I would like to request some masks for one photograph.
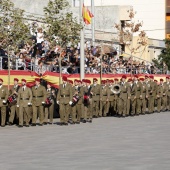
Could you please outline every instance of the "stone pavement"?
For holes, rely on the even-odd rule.
[[[0,128],[0,170],[69,170],[170,170],[170,112],[164,113],[157,113],[149,115],[142,115],[137,117],[119,118],[110,117],[94,119],[92,124],[89,123],[77,125],[72,125],[61,127],[55,124],[39,127],[40,126],[25,128],[17,128],[16,126]],[[59,118],[54,120],[58,122]]]

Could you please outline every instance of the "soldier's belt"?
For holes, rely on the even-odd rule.
[[[5,97],[1,97],[3,98],[0,97],[0,100],[3,99],[5,99]]]
[[[94,94],[94,96],[101,95],[99,94]]]
[[[106,96],[108,95],[104,95],[102,96]]]
[[[124,93],[128,93],[126,92],[121,92]]]
[[[114,94],[110,94],[110,96],[114,96]]]
[[[29,98],[20,98],[20,100],[29,100]]]
[[[61,97],[70,97],[70,95],[61,95]]]
[[[44,96],[32,96],[35,98],[39,98]]]

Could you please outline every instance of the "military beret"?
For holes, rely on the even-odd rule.
[[[40,82],[40,78],[35,78],[35,81]]]
[[[93,78],[93,81],[98,81],[98,79],[97,78]]]
[[[87,79],[86,82],[87,83],[91,84],[91,81]]]
[[[152,76],[149,76],[150,79],[154,79],[154,76],[150,75]]]
[[[126,75],[123,75],[122,78],[126,79],[127,78]]]
[[[73,81],[71,80],[66,80],[70,83],[73,84]]]
[[[65,76],[63,76],[62,79],[63,81],[67,81],[67,77]]]
[[[26,82],[26,80],[25,79],[21,79],[22,82]]]
[[[132,82],[132,79],[130,78],[129,77],[128,82]]]
[[[138,80],[143,81],[144,81],[144,78],[141,78]]]
[[[16,78],[13,78],[15,79],[13,80],[18,82],[20,80]]]

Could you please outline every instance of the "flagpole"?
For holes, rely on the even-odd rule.
[[[84,31],[85,31],[83,19],[82,14],[82,10],[84,2],[84,0],[80,0],[80,8],[79,6],[80,10],[80,15],[79,13],[80,17],[79,15],[80,21],[80,22],[83,26],[82,30],[81,28],[80,36],[81,40],[80,41],[80,78],[81,80],[84,79],[85,64],[84,59]]]
[[[95,43],[95,21],[94,17],[93,17],[91,21],[91,25],[92,35],[92,44],[94,47]],[[93,15],[95,16],[94,2],[94,0],[91,0],[91,11]]]

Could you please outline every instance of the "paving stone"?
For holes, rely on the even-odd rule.
[[[5,128],[0,128],[0,170],[44,170],[48,169],[53,170],[53,169],[62,170],[170,170],[170,114],[170,112],[164,113],[157,113],[149,115],[143,115],[136,117],[120,118],[110,117],[94,119],[92,124],[88,123],[84,124],[64,126],[61,127],[55,124],[41,127],[37,126],[36,127],[22,128],[6,126]],[[59,119],[55,119],[55,122],[59,122]]]

